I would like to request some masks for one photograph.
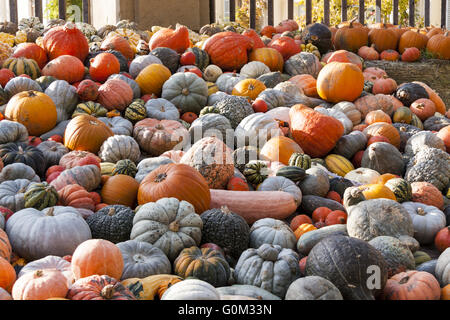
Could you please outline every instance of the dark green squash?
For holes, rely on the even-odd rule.
[[[296,166],[304,169],[305,170],[311,168],[311,158],[309,155],[305,154],[297,153],[293,153],[290,158],[288,163],[290,167],[291,166]]]
[[[347,236],[339,235],[336,235],[325,238],[312,248],[308,256],[306,263],[306,275],[310,276],[313,275],[320,276],[332,282],[340,290],[345,300],[374,300],[384,287],[388,278],[388,271],[386,262],[380,252],[365,241]],[[372,285],[376,288],[369,288],[368,284]],[[377,272],[377,276],[373,277],[375,271]]]
[[[29,185],[24,195],[25,203],[25,208],[34,208],[38,210],[42,210],[48,207],[51,207],[56,205],[58,201],[58,193],[54,187],[50,185],[46,182],[40,183],[33,183]]]
[[[332,34],[329,28],[325,24],[321,23],[314,23],[307,26],[306,27],[303,32],[302,38],[305,44],[311,43],[318,48],[319,52],[323,55],[332,49]]]
[[[183,249],[175,260],[173,265],[175,274],[184,278],[192,277],[209,283],[215,287],[223,286],[227,284],[229,278],[231,273],[230,266],[220,252],[211,248],[203,248],[201,249],[193,245],[192,247]]]
[[[311,216],[313,212],[316,208],[321,207],[326,207],[332,210],[333,211],[337,210],[341,210],[345,212],[346,210],[343,205],[342,205],[338,202],[330,199],[317,196],[313,195],[305,195],[302,197],[302,201],[300,207],[302,211],[303,212]]]
[[[329,191],[333,191],[337,192],[340,196],[342,198],[343,198],[345,190],[350,187],[353,187],[353,183],[349,180],[344,178],[345,177],[337,177],[330,179],[330,187]]]
[[[188,48],[187,51],[190,52],[194,53],[195,57],[195,66],[196,66],[201,70],[203,71],[209,64],[210,60],[209,56],[207,52],[201,49],[196,47],[191,47],[193,48]]]
[[[133,225],[134,211],[129,207],[121,205],[110,205],[103,208],[86,218],[86,221],[92,233],[92,238],[97,239],[104,239],[116,243],[123,242],[130,239],[130,235]]]
[[[169,48],[163,47],[158,47],[151,51],[151,54],[159,58],[165,67],[166,66],[172,73],[172,74],[176,72],[178,68],[179,64],[179,61],[180,57],[177,52]]]
[[[277,85],[282,82],[282,77],[280,72],[278,71],[274,72],[272,72],[264,74],[258,77],[257,80],[261,81],[266,87],[267,88],[273,88]]]
[[[147,116],[147,112],[145,106],[145,101],[142,99],[135,99],[125,110],[124,114],[124,118],[132,122],[133,123],[135,123],[146,118]]]
[[[48,87],[49,87],[51,83],[59,79],[56,78],[51,76],[41,76],[35,80],[41,87],[44,93]]]
[[[249,226],[241,216],[231,211],[226,207],[223,207],[219,209],[213,209],[203,212],[200,216],[203,222],[202,236],[201,243],[213,243],[222,248],[228,261],[232,264],[228,256],[237,260],[243,251],[247,249],[249,244],[249,238],[250,230]]]
[[[262,160],[260,153],[260,150],[254,146],[246,146],[244,147],[240,147],[233,151],[233,154],[232,152],[235,168],[237,168],[242,173],[245,169],[246,164],[250,162],[251,161]]]
[[[276,172],[276,176],[281,176],[289,179],[295,183],[296,183],[303,180],[306,176],[306,171],[302,168],[295,166],[284,166],[286,167],[282,167]]]
[[[0,85],[0,106],[7,104],[8,100],[9,100],[8,95]]]
[[[394,194],[396,197],[398,202],[401,202],[412,201],[412,192],[411,183],[401,178],[396,178],[388,180],[385,184],[385,186],[389,188]]]
[[[405,83],[401,85],[400,85],[395,92],[394,96],[403,103],[404,106],[408,107],[415,101],[419,99],[424,98],[429,99],[429,96],[427,92],[424,87],[418,84],[414,83]]]
[[[262,161],[252,161],[245,165],[245,169],[244,169],[243,173],[247,181],[254,185],[255,186],[260,184],[261,183],[267,178],[269,174],[269,170],[266,163]]]
[[[134,162],[128,159],[122,159],[124,160],[119,160],[116,164],[112,172],[113,177],[115,175],[121,174],[130,176],[134,178],[138,170]]]
[[[419,267],[422,264],[428,261],[433,260],[431,258],[426,252],[422,251],[416,251],[415,253],[414,251],[415,268]]]
[[[46,166],[46,161],[44,156],[42,152],[37,148],[29,145],[25,143],[11,143],[0,145],[0,158],[2,159],[4,166],[14,163],[20,162],[25,164],[31,167],[41,178],[45,176]]]

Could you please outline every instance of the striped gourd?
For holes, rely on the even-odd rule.
[[[353,165],[349,160],[344,157],[340,155],[334,154],[329,154],[325,159],[326,166],[331,172],[343,177],[349,172],[355,169]]]
[[[303,235],[308,232],[313,231],[318,229],[313,225],[308,223],[304,223],[297,227],[298,228],[294,231],[294,235],[295,235],[297,240]]]
[[[137,172],[137,168],[134,162],[128,159],[123,159],[125,160],[120,160],[116,163],[112,173],[113,176],[119,174],[126,175],[130,176],[134,178]]]
[[[423,123],[422,122],[419,117],[415,114],[413,113],[412,115],[412,119],[410,123],[412,125],[422,130],[424,129]]]
[[[191,47],[193,48],[188,48],[187,51],[190,52],[194,53],[195,57],[195,64],[199,69],[203,71],[209,64],[210,60],[209,56],[207,52],[201,49],[196,47]]]
[[[293,153],[290,158],[288,163],[290,167],[291,166],[296,166],[304,169],[305,170],[309,169],[311,166],[311,158],[309,155],[305,154],[297,153]]]
[[[41,76],[41,72],[39,66],[35,60],[20,57],[18,58],[10,58],[6,60],[3,64],[3,68],[6,68],[10,70],[17,76],[24,74],[28,75],[34,80]]]
[[[145,101],[142,99],[135,99],[126,109],[124,115],[125,118],[130,121],[134,123],[144,119],[147,117],[147,112],[145,106]]]
[[[88,102],[81,103],[77,105],[71,118],[75,118],[76,116],[83,115],[90,115],[96,117],[106,117],[108,110],[100,104],[92,101],[88,101]]]
[[[209,96],[219,91],[219,89],[217,85],[215,83],[211,82],[205,82],[207,83],[208,91],[208,96]]]
[[[396,197],[398,202],[403,202],[412,201],[412,190],[410,182],[407,181],[401,178],[395,178],[388,180],[385,184],[385,186],[389,188],[394,194]]]
[[[289,179],[295,183],[303,180],[306,176],[306,171],[302,168],[295,166],[284,166],[286,167],[282,167],[276,172],[276,176],[282,176],[288,179]]]
[[[25,208],[34,208],[38,210],[42,210],[48,207],[51,207],[56,205],[59,199],[58,194],[55,188],[46,182],[40,183],[33,183],[29,185],[24,195],[25,203]]]
[[[200,114],[200,117],[209,113],[215,113],[219,114],[220,112],[221,111],[217,108],[213,106],[207,106],[205,107],[201,110],[199,116]]]
[[[256,186],[263,182],[268,176],[269,172],[269,170],[266,163],[262,161],[250,161],[247,165],[246,163],[243,173],[247,181]]]
[[[102,175],[107,175],[111,176],[113,171],[115,167],[115,163],[109,162],[102,162],[101,164],[100,162],[101,174]]]

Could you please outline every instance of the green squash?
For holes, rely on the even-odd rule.
[[[209,56],[207,52],[201,49],[196,47],[191,47],[193,48],[188,48],[187,51],[190,52],[194,53],[195,57],[195,66],[196,66],[201,70],[203,71],[209,64],[210,60]]]
[[[294,166],[299,167],[305,170],[311,168],[311,158],[309,155],[305,154],[297,153],[293,153],[290,158],[288,163],[290,167],[291,166]]]
[[[46,182],[40,183],[33,183],[29,185],[24,195],[25,203],[25,208],[34,208],[38,210],[42,210],[48,207],[52,207],[56,205],[59,199],[58,194],[55,188]]]
[[[282,167],[276,172],[276,176],[281,176],[289,179],[295,183],[296,183],[303,180],[306,176],[306,171],[302,168],[295,166],[284,166],[286,167]]]
[[[125,110],[124,114],[124,118],[134,123],[135,123],[146,118],[147,116],[147,112],[145,106],[145,101],[142,99],[135,99]]]
[[[75,118],[76,116],[83,115],[90,115],[96,117],[106,117],[108,110],[100,104],[92,101],[88,101],[88,102],[81,103],[77,105],[72,115],[72,118]]]
[[[0,106],[7,104],[7,103],[9,99],[8,100],[8,95],[0,85]]]
[[[245,175],[246,180],[255,186],[260,184],[261,183],[267,178],[269,174],[269,170],[266,163],[265,162],[256,160],[257,161],[250,161],[247,165],[246,163],[245,168],[243,171],[244,177]]]
[[[134,178],[137,172],[137,168],[135,164],[132,160],[128,159],[123,159],[125,160],[119,160],[116,164],[112,172],[113,177],[115,175],[121,174],[130,176]]]
[[[414,251],[415,268],[416,268],[422,264],[428,261],[433,260],[431,258],[426,252],[422,251],[416,251],[415,253]]]
[[[386,188],[387,187],[394,193],[396,197],[398,202],[401,202],[412,201],[412,192],[411,183],[401,178],[396,178],[388,180],[385,184]]]

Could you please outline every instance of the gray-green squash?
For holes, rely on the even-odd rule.
[[[370,145],[364,152],[361,162],[362,167],[371,169],[376,171],[381,174],[389,173],[394,174],[399,176],[403,176],[405,170],[405,166],[402,155],[399,150],[390,143],[382,142],[375,142]]]
[[[277,245],[283,248],[294,249],[296,244],[296,239],[294,233],[286,223],[280,220],[275,219],[271,218],[263,218],[255,222],[250,229],[249,247],[254,248],[258,248],[264,244]]]
[[[332,225],[323,227],[306,233],[301,236],[297,242],[296,248],[299,253],[306,255],[308,255],[312,248],[319,242],[327,237],[334,235],[347,235],[347,229],[346,225],[342,224],[338,224],[336,225]]]
[[[287,291],[286,295],[285,300],[343,300],[342,294],[340,292],[333,283],[326,279],[319,276],[307,276],[298,279],[292,282]]]

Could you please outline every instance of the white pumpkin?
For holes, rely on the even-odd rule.
[[[344,134],[348,134],[352,131],[353,127],[353,122],[341,111],[332,108],[328,109],[321,107],[317,107],[313,109],[320,113],[334,118],[340,121],[342,124],[344,128]]]
[[[371,184],[375,182],[376,180],[380,175],[381,174],[376,171],[368,168],[358,168],[347,173],[344,177],[344,178],[361,185],[366,184]]]
[[[362,117],[361,113],[352,102],[343,101],[336,104],[331,108],[342,112],[352,121],[352,122],[354,126],[355,126],[361,123],[361,117]]]
[[[154,64],[163,64],[160,59],[152,54],[147,54],[149,55],[138,56],[132,61],[129,68],[129,72],[131,76],[135,79],[143,69],[149,65]]]
[[[133,131],[133,124],[128,120],[120,116],[116,116],[118,117],[107,118],[109,117],[99,117],[98,119],[107,125],[112,130],[115,135],[124,135],[131,136]]]
[[[246,64],[241,68],[240,73],[240,74],[245,76],[249,78],[256,79],[260,76],[264,74],[269,73],[271,72],[269,67],[263,63],[259,61],[253,61]]]
[[[128,159],[136,163],[137,163],[141,155],[138,143],[130,136],[122,135],[114,135],[105,140],[100,149],[98,154],[103,162],[110,162],[115,163],[120,160]]]
[[[167,289],[161,298],[161,300],[221,300],[219,292],[210,284],[208,282],[196,279],[188,279],[177,283],[173,285]]]
[[[223,73],[221,69],[221,68],[216,65],[211,64],[207,66],[203,73],[203,78],[207,81],[212,82],[216,82],[216,81]]]
[[[271,116],[264,113],[254,113],[244,118],[239,124],[235,130],[235,136],[237,140],[238,147],[246,145],[258,146],[262,146],[269,140],[274,137],[283,135],[283,133],[279,126],[279,123]]]

